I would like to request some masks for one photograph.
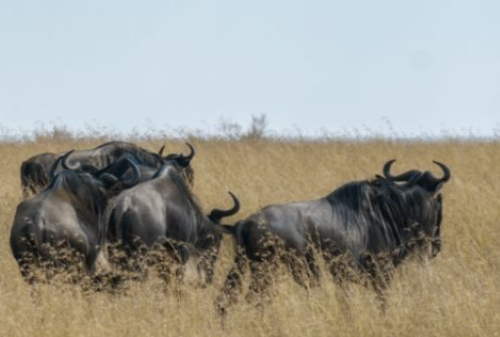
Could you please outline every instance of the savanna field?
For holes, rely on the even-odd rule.
[[[448,165],[452,172],[452,179],[443,187],[444,205],[444,219],[442,225],[442,251],[438,257],[428,262],[407,261],[398,269],[388,294],[388,305],[385,313],[381,313],[374,291],[352,284],[347,291],[348,313],[339,299],[339,291],[327,273],[323,272],[321,286],[306,291],[295,283],[290,275],[284,272],[278,273],[270,298],[262,310],[246,302],[243,293],[222,324],[215,310],[214,303],[235,255],[231,237],[224,238],[213,284],[205,288],[197,287],[195,272],[189,269],[179,297],[165,291],[155,276],[142,283],[131,283],[124,293],[84,293],[78,286],[48,285],[40,286],[36,293],[23,281],[9,247],[9,237],[16,206],[22,199],[19,175],[20,162],[38,153],[88,148],[101,144],[102,140],[74,140],[62,137],[45,137],[33,142],[0,142],[0,336],[265,336],[500,336],[500,142],[446,140],[433,142],[405,141],[286,141],[266,139],[254,140],[212,140],[188,139],[198,151],[192,163],[195,173],[194,191],[206,213],[214,207],[227,208],[232,205],[227,190],[236,194],[242,203],[241,212],[223,222],[231,224],[267,205],[320,198],[347,181],[368,179],[381,172],[382,166],[387,160],[397,158],[392,172],[402,172],[410,169],[431,170],[439,177],[442,173],[432,160],[438,160]],[[182,141],[156,139],[138,142],[142,147],[155,152],[165,143],[167,152],[188,152]]]

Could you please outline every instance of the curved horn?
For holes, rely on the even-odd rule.
[[[208,217],[213,223],[220,223],[220,220],[224,217],[232,216],[233,215],[237,213],[240,209],[240,203],[236,196],[231,192],[230,191],[228,192],[233,200],[233,204],[234,204],[232,208],[228,210],[213,209]]]
[[[164,148],[165,150],[165,145],[162,145],[158,152],[159,155],[162,156],[163,156]]]
[[[81,165],[78,161],[76,164],[69,164],[67,160],[68,158],[75,150],[71,150],[63,156],[62,161],[62,165],[64,169],[69,170],[76,170],[80,169]]]
[[[432,161],[441,168],[443,172],[443,177],[441,178],[436,178],[433,173],[432,174],[429,170],[424,173],[425,177],[422,183],[423,184],[429,189],[433,191],[437,191],[441,188],[442,184],[446,182],[450,179],[451,175],[449,168],[445,165],[439,162],[435,161]]]
[[[442,170],[444,175],[443,178],[439,179],[441,183],[444,183],[448,181],[451,177],[451,172],[449,168],[444,164],[440,162],[436,161],[433,161],[433,163],[439,166]]]
[[[127,180],[124,180],[122,181],[124,186],[128,188],[134,186],[138,184],[141,178],[141,173],[137,164],[133,161],[128,158],[125,159],[131,164],[134,173],[132,178]]]
[[[52,165],[50,171],[49,175],[51,179],[53,179],[59,166],[65,157],[69,156],[70,154],[74,152],[74,150],[72,150],[63,155],[60,155]]]
[[[186,156],[182,154],[179,155],[179,157],[182,161],[182,165],[186,167],[189,165],[190,161],[194,158],[195,152],[195,151],[192,145],[191,144],[186,142],[186,144],[190,149],[190,153]]]
[[[394,181],[406,181],[411,180],[418,174],[420,176],[421,172],[417,170],[411,170],[396,176],[393,176],[390,171],[392,164],[397,160],[393,159],[385,163],[383,167],[383,173],[385,177],[389,180]]]

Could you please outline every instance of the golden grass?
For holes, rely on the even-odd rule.
[[[324,275],[322,286],[305,293],[287,274],[280,275],[273,289],[273,298],[263,311],[254,308],[241,297],[222,326],[214,311],[213,303],[234,257],[230,238],[225,239],[217,266],[214,284],[204,289],[193,287],[188,278],[184,287],[182,300],[164,293],[158,279],[152,278],[145,282],[133,284],[126,295],[95,294],[83,295],[77,287],[42,286],[37,296],[32,296],[31,289],[21,278],[8,243],[14,212],[21,199],[19,169],[21,161],[36,153],[94,146],[98,141],[79,142],[46,138],[37,143],[15,144],[0,144],[0,332],[4,336],[245,336],[499,336],[500,327],[500,143],[447,141],[432,143],[375,141],[363,142],[308,142],[191,140],[198,153],[192,164],[196,171],[195,191],[205,209],[230,205],[229,190],[237,194],[242,203],[242,211],[228,222],[234,222],[269,204],[312,199],[325,195],[344,182],[369,178],[379,172],[386,159],[398,158],[394,168],[398,172],[409,168],[436,169],[431,161],[436,159],[448,164],[454,177],[444,188],[443,250],[440,256],[425,265],[409,261],[399,268],[389,292],[389,304],[386,314],[380,314],[374,293],[362,287],[351,286],[348,300],[352,314],[347,314],[339,302],[335,285]],[[167,142],[167,152],[187,151],[181,142]],[[157,150],[163,141],[141,142],[146,149]]]

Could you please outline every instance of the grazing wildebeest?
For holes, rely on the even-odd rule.
[[[77,271],[70,276],[79,278],[87,272],[93,273],[98,254],[105,239],[105,225],[102,220],[109,199],[124,189],[136,184],[139,179],[139,170],[135,168],[135,175],[129,179],[123,179],[107,172],[107,168],[96,170],[92,174],[87,172],[77,172],[70,170],[66,162],[71,151],[56,160],[52,167],[61,164],[65,170],[56,173],[51,169],[52,178],[49,185],[42,192],[30,199],[23,201],[17,208],[11,233],[10,242],[13,255],[18,263],[23,277],[30,283],[44,280],[37,278],[36,269],[41,268],[46,274],[47,279],[55,273]],[[130,166],[135,167],[134,163],[124,159]],[[121,163],[117,162],[110,165],[117,165]]]
[[[67,161],[69,166],[72,167],[79,164],[82,171],[96,168],[101,169],[119,160],[122,156],[126,155],[133,159],[135,163],[144,167],[148,166],[157,169],[161,167],[166,160],[175,160],[181,165],[187,167],[185,173],[189,179],[193,180],[193,173],[191,168],[189,168],[189,163],[194,155],[194,150],[191,145],[187,143],[191,153],[187,155],[179,154],[171,154],[163,156],[164,145],[162,146],[158,153],[152,153],[132,143],[117,141],[113,141],[101,145],[95,148],[87,150],[74,151]],[[29,197],[30,193],[35,195],[41,191],[49,182],[49,170],[58,157],[63,154],[43,153],[32,157],[22,163],[21,168],[21,182],[24,198]],[[63,169],[60,165],[55,168],[55,173]]]
[[[217,301],[220,313],[224,313],[225,308],[236,299],[236,295],[242,291],[242,277],[249,261],[252,276],[249,294],[259,293],[268,288],[277,261],[282,260],[290,269],[295,280],[305,287],[318,281],[319,271],[315,258],[315,252],[319,252],[334,277],[340,284],[347,279],[366,280],[381,294],[390,278],[392,270],[408,256],[425,254],[436,255],[440,248],[440,227],[442,216],[441,186],[451,178],[450,170],[443,164],[435,162],[444,172],[443,178],[437,178],[429,172],[412,171],[396,176],[389,174],[393,160],[384,165],[385,178],[380,176],[370,181],[350,182],[338,188],[325,197],[312,201],[268,206],[233,226],[224,226],[236,239],[236,255],[233,267],[229,272],[222,292]]]
[[[143,182],[128,190],[121,193],[114,201],[109,210],[108,235],[110,262],[123,270],[131,271],[142,274],[144,264],[154,264],[160,276],[168,283],[172,269],[176,272],[177,277],[181,278],[183,267],[192,254],[199,257],[198,265],[198,271],[205,274],[205,283],[211,283],[213,276],[213,269],[223,233],[223,228],[218,224],[222,218],[236,213],[239,209],[239,203],[236,197],[231,194],[235,205],[227,211],[215,209],[208,216],[204,215],[194,195],[175,164],[167,162],[155,175],[151,180]]]

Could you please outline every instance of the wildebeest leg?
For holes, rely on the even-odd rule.
[[[348,284],[351,279],[351,272],[348,260],[344,255],[340,255],[329,261],[328,265],[330,272],[337,287],[336,289],[335,296],[343,314],[347,322],[353,322],[353,316],[351,306],[349,300],[349,293]]]
[[[211,249],[205,253],[201,256],[197,265],[197,271],[200,278],[202,280],[200,284],[203,287],[212,283],[214,274],[214,270],[215,264],[217,257],[215,249]],[[204,276],[204,281],[203,279]]]
[[[251,261],[250,263],[251,279],[249,287],[249,291],[246,297],[247,301],[252,304],[259,309],[263,309],[265,300],[269,300],[269,291],[273,280],[273,276],[276,274],[277,266],[277,262],[273,259],[266,260],[262,261]]]
[[[29,284],[32,285],[39,281],[40,271],[39,265],[41,257],[39,253],[35,238],[36,234],[31,232],[34,227],[29,227],[16,241],[11,242],[13,255],[18,264],[22,278]]]
[[[305,257],[308,269],[309,269],[310,277],[310,285],[311,287],[315,287],[319,285],[321,272],[316,260],[315,256],[315,252],[313,248],[309,246],[306,252]]]
[[[91,269],[91,281],[95,290],[100,291],[109,291],[114,292],[122,288],[126,279],[123,274],[122,270],[118,270],[112,267],[110,261],[111,261],[109,255],[106,255],[107,250],[104,249],[99,252]]]
[[[294,279],[294,281],[306,290],[308,290],[310,285],[309,284],[310,278],[308,274],[308,270],[307,261],[305,260],[305,256],[303,257],[294,252],[290,252],[285,254],[281,257],[282,262],[287,266],[291,273]]]
[[[333,244],[329,243],[329,250],[323,252],[323,256],[327,266],[337,287],[337,291],[335,293],[337,300],[344,315],[347,321],[352,321],[352,310],[349,301],[348,286],[348,282],[352,280],[353,269],[351,257],[343,253]]]
[[[372,255],[365,255],[362,260],[362,267],[368,275],[372,287],[376,293],[378,299],[380,304],[380,309],[382,313],[385,313],[387,308],[387,298],[386,293],[394,272],[394,268],[389,256],[383,255],[374,256]]]
[[[52,260],[53,276],[56,278],[62,278],[63,281],[72,284],[77,284],[86,286],[89,284],[84,284],[84,280],[88,274],[91,263],[90,261],[87,266],[87,257],[83,252],[72,247],[67,241],[62,240],[52,244]],[[86,252],[90,255],[89,260],[96,256],[93,252]]]
[[[30,295],[34,306],[36,306],[40,303],[41,297],[39,286],[40,281],[43,281],[39,278],[41,270],[39,266],[38,256],[33,252],[25,252],[21,258],[16,257],[20,270],[21,275],[24,280],[30,285]]]
[[[173,259],[172,259],[170,254],[164,251],[157,251],[154,253],[155,259],[154,257],[155,262],[153,263],[157,274],[159,278],[163,281],[164,286],[164,290],[166,293],[171,282],[172,274],[172,267],[174,263]]]
[[[122,273],[124,273],[126,278],[139,281],[146,279],[148,274],[148,266],[155,266],[159,258],[157,251],[155,247],[150,251],[146,245],[142,241],[137,238],[132,238],[118,245],[113,253],[113,260],[117,265]]]
[[[371,277],[371,285],[373,288],[376,294],[379,305],[379,308],[382,314],[385,314],[388,305],[387,292],[388,286],[390,281],[386,279],[382,279],[381,275],[374,275],[372,276]]]
[[[216,309],[220,316],[224,316],[228,307],[235,304],[237,297],[242,291],[242,280],[247,268],[247,260],[245,255],[244,248],[239,247],[241,248],[237,248],[237,253],[235,258],[233,268],[232,266],[226,278],[225,283],[221,291],[216,300]]]
[[[184,296],[182,289],[183,279],[184,281],[185,265],[182,263],[177,263],[174,273],[175,276],[174,281],[174,287],[173,291],[175,296],[177,300],[181,300]]]
[[[174,277],[174,292],[178,298],[180,295],[180,286],[182,282],[184,274],[184,264],[188,258],[188,253],[186,248],[181,244],[177,244],[170,241],[165,241],[162,245],[161,249],[158,250],[158,259],[156,269],[159,277],[163,280],[166,293],[172,282],[172,273]]]
[[[37,256],[29,251],[25,251],[20,257],[16,257],[19,267],[21,275],[26,282],[31,285],[32,285],[38,282],[37,275],[38,267],[37,269],[38,262]]]

